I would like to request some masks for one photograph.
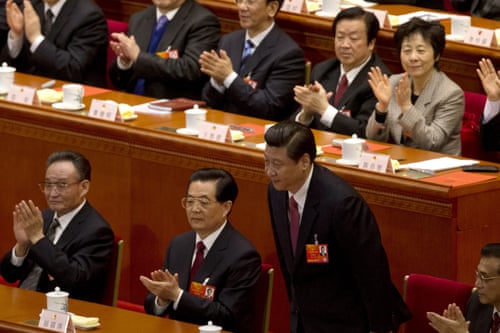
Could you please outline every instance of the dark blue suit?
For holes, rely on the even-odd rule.
[[[11,258],[12,250],[6,253],[1,264],[1,274],[7,281],[12,282],[25,279],[36,262],[43,270],[41,275],[37,290],[41,292],[53,291],[56,286],[70,293],[69,297],[96,302],[102,302],[114,238],[113,231],[104,219],[87,201],[86,203],[70,222],[55,245],[45,237],[31,247],[26,258],[21,266],[17,267],[11,264]],[[54,212],[50,210],[43,210],[44,234],[53,220]],[[53,278],[49,280],[49,275]]]
[[[491,326],[492,322],[493,310],[494,310],[493,305],[485,304],[480,303],[477,292],[474,292],[469,299],[467,306],[467,310],[465,314],[466,320],[470,321],[469,332],[472,333],[489,333]]]
[[[239,75],[224,94],[219,93],[208,81],[202,92],[202,99],[206,101],[210,107],[233,113],[254,117],[272,120],[280,120],[288,118],[297,106],[294,100],[293,86],[304,84],[304,74],[305,66],[303,50],[284,32],[276,24],[269,33],[258,46],[250,57],[246,59],[244,69],[239,72],[245,41],[245,30],[239,30],[223,36],[219,44],[219,50],[225,50],[230,58],[234,69]],[[255,89],[243,79],[248,77],[257,84]]]
[[[216,287],[213,301],[207,300],[189,293],[188,281],[191,269],[191,263],[195,246],[196,235],[194,231],[187,232],[176,237],[170,243],[162,268],[179,274],[179,285],[184,291],[176,311],[171,304],[164,315],[168,312],[169,318],[204,325],[210,320],[216,325],[222,326],[224,330],[234,331],[240,333],[256,333],[251,325],[253,317],[252,311],[253,307],[252,296],[259,277],[261,262],[259,254],[250,242],[231,226],[228,222],[205,257],[193,280],[201,283],[209,277],[208,285]],[[147,313],[153,313],[155,297],[151,292],[145,299],[145,309]]]
[[[320,165],[315,165],[307,195],[300,225],[295,258],[292,254],[288,217],[288,191],[275,191],[271,183],[268,189],[268,197],[272,226],[278,254],[291,306],[291,333],[311,332],[318,333],[340,332],[345,333],[357,333],[397,331],[397,326],[409,318],[409,312],[400,295],[391,281],[389,267],[385,251],[382,245],[377,224],[366,202],[347,182]],[[321,244],[328,244],[329,264],[307,264],[305,244],[314,244],[316,239]]]

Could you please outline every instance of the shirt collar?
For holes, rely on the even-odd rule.
[[[306,180],[300,189],[295,193],[288,192],[289,198],[293,195],[294,198],[298,205],[299,212],[302,213],[305,203],[307,196],[308,189],[310,185],[311,180],[314,167],[314,162],[311,167],[311,169],[308,176]]]
[[[44,14],[49,9],[51,10],[54,16],[53,17],[53,21],[55,21],[61,10],[66,1],[67,0],[58,0],[54,5],[50,6],[46,3],[44,1]]]
[[[340,67],[340,74],[339,81],[345,73],[348,81],[348,84],[352,83],[352,82],[363,68],[370,60],[372,57],[372,55],[370,55],[363,63],[356,67],[352,69],[348,72],[345,72],[343,65],[341,66]]]
[[[247,30],[245,33],[245,41],[248,40],[250,40],[253,44],[256,49],[258,46],[263,40],[270,32],[273,28],[275,24],[274,21],[267,29],[258,34],[251,38],[249,37],[248,32]]]
[[[178,7],[169,11],[168,10],[165,14],[160,12],[160,11],[157,6],[156,11],[156,15],[157,21],[159,20],[160,16],[165,15],[167,16],[168,21],[171,21],[174,17],[180,8],[181,7]]]
[[[60,226],[59,227],[62,233],[79,211],[80,211],[85,204],[87,200],[83,200],[83,201],[79,206],[67,213],[61,216],[58,216],[56,212],[54,215],[54,219],[57,218],[59,222]]]
[[[213,245],[220,234],[226,225],[227,224],[227,220],[222,224],[223,225],[202,240],[200,236],[196,233],[196,240],[195,244],[196,244],[200,241],[202,241],[205,246],[205,253],[209,253],[208,252]]]

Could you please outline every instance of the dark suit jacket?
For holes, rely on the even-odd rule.
[[[361,70],[345,92],[336,107],[340,110],[350,110],[351,118],[339,112],[334,119],[332,126],[328,127],[324,125],[320,122],[320,116],[315,114],[311,127],[317,129],[330,131],[347,135],[357,134],[358,137],[366,137],[365,129],[368,120],[374,109],[377,100],[373,94],[372,90],[368,83],[368,73],[371,67],[376,66],[380,67],[383,73],[392,74],[389,70],[378,56],[372,55],[371,59]],[[340,62],[336,59],[330,59],[317,64],[314,68],[311,75],[311,82],[317,81],[324,87],[327,92],[336,92],[340,74]],[[330,102],[333,103],[335,96],[333,95]]]
[[[300,225],[295,257],[293,258],[290,239],[288,216],[288,191],[275,191],[271,183],[268,189],[268,198],[273,231],[280,263],[291,304],[291,331],[295,333],[296,321],[300,319],[305,332],[326,333],[336,332],[349,333],[386,332],[390,330],[396,333],[399,324],[409,318],[409,312],[391,280],[386,254],[382,245],[377,224],[366,202],[348,183],[322,166],[315,165]],[[305,244],[314,244],[316,238],[320,244],[328,244],[329,264],[307,264]]]
[[[207,9],[192,0],[187,0],[181,7],[167,27],[157,47],[157,51],[164,51],[168,48],[178,51],[178,59],[164,59],[153,54],[147,52],[152,33],[156,25],[156,6],[151,6],[133,15],[129,23],[129,35],[134,35],[141,51],[136,62],[129,70],[119,70],[115,59],[110,69],[110,75],[115,86],[129,92],[133,92],[138,78],[145,78],[145,95],[158,98],[165,98],[186,97],[200,100],[202,87],[209,78],[200,72],[198,58],[204,50],[216,49],[220,36],[220,27],[217,17]]]
[[[30,46],[26,39],[20,54],[16,59],[12,59],[9,54],[7,45],[3,47],[1,59],[16,67],[17,71],[64,80],[100,86],[106,86],[106,53],[108,40],[107,31],[107,24],[102,10],[92,0],[67,0],[53,24],[51,32],[39,46],[33,55],[29,49]],[[44,0],[32,0],[33,6],[40,18],[42,28],[44,20]]]
[[[11,261],[12,250],[6,253],[1,264],[1,274],[7,281],[12,282],[25,279],[36,262],[43,270],[37,290],[41,292],[53,291],[56,286],[70,293],[70,297],[89,301],[98,302],[102,301],[114,238],[112,229],[99,213],[87,202],[71,221],[55,245],[50,242],[47,238],[43,238],[31,247],[27,257],[20,267],[12,266]],[[44,232],[46,232],[53,219],[54,212],[50,210],[43,210]],[[49,274],[54,280],[49,280]]]
[[[481,141],[483,146],[485,150],[492,151],[500,151],[500,114],[498,114],[486,124],[482,124],[482,118],[481,121],[480,129]]]
[[[467,310],[465,314],[466,319],[471,322],[469,328],[469,333],[489,333],[492,324],[493,306],[486,304],[481,304],[478,297],[477,292],[474,292],[469,299],[467,306]]]
[[[470,11],[470,15],[482,17],[495,20],[500,20],[500,2],[497,0],[451,0],[451,3],[456,10],[461,11]]]
[[[301,48],[283,31],[276,24],[254,52],[246,61],[244,69],[225,92],[221,94],[208,82],[203,89],[202,97],[211,107],[229,112],[260,118],[274,120],[282,120],[288,118],[297,106],[294,100],[293,86],[304,84],[305,69],[304,54]],[[245,30],[238,30],[222,37],[219,45],[219,49],[225,50],[230,58],[235,72],[239,72],[242,54],[245,41]],[[243,79],[249,76],[257,84],[255,89]]]
[[[259,277],[261,261],[258,253],[251,243],[231,226],[228,222],[218,237],[202,263],[193,280],[201,283],[209,277],[208,285],[216,286],[213,302],[188,293],[189,288],[188,283],[196,236],[194,231],[187,232],[176,237],[172,240],[166,254],[163,269],[168,269],[171,273],[179,273],[179,285],[184,291],[176,311],[171,305],[167,310],[170,318],[202,325],[211,320],[216,325],[222,326],[224,330],[239,332],[256,333],[250,324],[253,318],[252,307],[252,296]],[[153,313],[155,298],[154,294],[148,294],[145,300],[145,309],[147,313]]]

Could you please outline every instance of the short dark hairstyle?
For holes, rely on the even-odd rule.
[[[359,7],[352,7],[340,11],[335,18],[333,22],[332,28],[333,34],[335,37],[337,25],[340,21],[345,20],[363,20],[365,23],[367,35],[367,39],[368,43],[375,39],[377,35],[380,28],[379,21],[373,13],[365,11],[365,10]]]
[[[485,258],[495,258],[500,259],[500,243],[488,243],[482,247],[480,255]],[[500,273],[500,265],[497,269],[497,272]]]
[[[48,169],[53,163],[63,161],[69,161],[73,164],[79,175],[80,180],[91,180],[91,166],[88,160],[84,156],[79,153],[72,151],[58,151],[51,154],[48,158],[46,164],[46,169]]]
[[[446,35],[444,27],[437,21],[428,21],[415,17],[400,26],[394,34],[394,39],[398,53],[401,53],[403,40],[414,34],[420,34],[424,40],[430,43],[434,52],[434,59],[441,55],[444,50],[446,42]],[[439,69],[439,59],[434,64],[435,69]]]
[[[285,120],[270,127],[266,132],[264,138],[267,145],[280,148],[286,146],[287,156],[296,162],[306,153],[310,155],[311,162],[313,162],[316,156],[316,146],[314,136],[311,130],[307,127],[301,124],[291,120]]]
[[[279,4],[278,12],[279,12],[282,6],[284,0],[266,0],[266,4],[268,4],[273,1],[277,1]]]
[[[225,202],[229,200],[234,203],[237,197],[238,193],[238,187],[236,182],[231,174],[225,170],[216,168],[202,168],[194,171],[191,176],[189,180],[188,186],[186,192],[187,192],[192,182],[199,181],[203,182],[214,181],[216,182],[216,200],[221,203]]]

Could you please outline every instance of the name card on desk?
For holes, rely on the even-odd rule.
[[[281,10],[283,11],[297,13],[308,13],[307,8],[306,0],[284,0]]]
[[[391,28],[391,23],[390,23],[387,10],[381,10],[369,8],[364,8],[365,11],[373,13],[379,22],[380,27]]]
[[[106,100],[92,99],[91,106],[87,116],[100,119],[111,121],[115,121],[120,115],[118,111],[118,104],[113,101]]]
[[[36,96],[36,88],[25,86],[17,85],[13,84],[9,89],[6,99],[8,101],[23,104],[29,105],[33,105],[37,101]]]
[[[40,314],[40,318],[39,322],[38,327],[58,332],[65,333],[75,333],[75,329],[71,319],[71,315],[66,312],[62,312],[54,311],[46,309],[42,309],[42,313]]]
[[[493,47],[497,46],[496,34],[494,30],[490,29],[475,27],[471,26],[467,31],[464,41],[465,43],[479,46],[488,47],[493,46]]]
[[[209,122],[204,121],[199,124],[199,138],[219,142],[232,142],[231,134],[229,125],[226,125]]]
[[[390,155],[384,154],[379,154],[363,152],[361,155],[359,166],[360,169],[368,170],[383,173],[394,173],[394,169],[391,162]]]

